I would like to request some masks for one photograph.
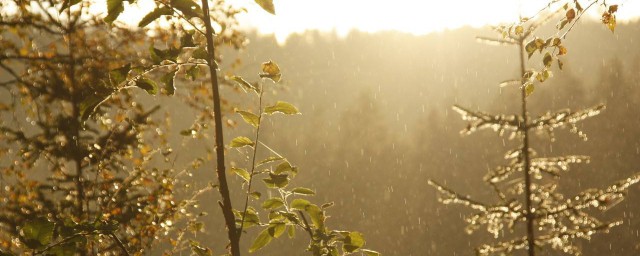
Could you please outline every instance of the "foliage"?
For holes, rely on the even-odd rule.
[[[456,106],[453,107],[469,124],[461,133],[466,135],[481,129],[490,128],[502,135],[507,131],[512,133],[510,138],[519,138],[521,145],[505,154],[505,158],[509,163],[491,170],[485,175],[484,180],[496,193],[499,199],[497,203],[483,203],[457,193],[434,181],[428,181],[439,192],[441,202],[445,204],[452,203],[466,205],[477,212],[465,219],[468,223],[467,232],[471,233],[484,225],[495,239],[502,238],[507,240],[477,247],[476,252],[480,255],[499,255],[510,254],[517,250],[527,250],[529,255],[535,255],[536,248],[550,247],[568,254],[581,255],[580,248],[573,243],[576,238],[590,239],[593,234],[610,231],[609,229],[622,223],[621,221],[603,222],[590,213],[590,208],[607,210],[623,200],[630,186],[640,181],[640,175],[635,175],[602,189],[588,189],[572,197],[566,197],[558,191],[559,179],[564,171],[568,170],[569,165],[588,162],[590,157],[577,155],[553,157],[537,157],[536,151],[530,146],[530,132],[549,134],[553,139],[553,133],[560,128],[566,128],[586,140],[586,135],[576,127],[576,123],[590,117],[597,115],[604,109],[604,105],[600,105],[580,111],[561,110],[554,113],[548,112],[531,120],[527,108],[527,98],[534,92],[534,81],[545,82],[551,75],[550,67],[553,61],[557,61],[559,68],[563,65],[558,56],[566,54],[567,50],[562,44],[562,40],[585,11],[576,0],[564,5],[561,10],[566,12],[557,28],[559,33],[563,32],[562,36],[549,38],[545,40],[533,36],[536,30],[546,19],[535,20],[524,18],[518,24],[498,27],[497,30],[503,35],[503,39],[482,38],[482,40],[505,45],[513,45],[520,48],[521,78],[502,82],[501,86],[513,84],[519,85],[522,106],[521,114],[507,115],[493,115]],[[530,58],[536,51],[545,52],[542,58],[543,66],[542,70],[525,70],[524,54]],[[603,16],[603,22],[613,31],[617,6],[611,4]],[[525,224],[526,236],[506,235],[505,229],[512,235],[519,223]],[[588,9],[598,1],[592,1]],[[519,172],[525,177],[516,177]]]
[[[20,254],[25,253],[67,255],[78,253],[82,255],[144,253],[183,221],[187,227],[177,230],[181,234],[171,241],[176,249],[183,248],[182,234],[186,231],[201,231],[196,216],[188,211],[194,198],[212,187],[192,192],[194,197],[183,201],[174,196],[182,183],[180,176],[196,168],[202,160],[196,159],[182,171],[176,171],[171,158],[172,150],[167,143],[167,123],[156,120],[160,106],[147,107],[141,101],[133,101],[137,88],[152,94],[175,94],[176,73],[185,72],[191,80],[198,76],[196,60],[183,65],[177,64],[187,51],[198,53],[193,42],[193,32],[174,28],[154,31],[153,37],[141,30],[133,30],[113,24],[109,25],[89,11],[90,1],[20,1],[2,2],[2,7],[13,11],[1,12],[0,21],[1,41],[0,68],[4,78],[0,84],[10,97],[1,97],[0,152],[10,157],[11,161],[0,161],[0,178],[5,185],[0,192],[0,249]],[[236,10],[221,5],[213,8],[227,29],[216,43],[241,47],[245,40],[234,28]],[[139,51],[149,40],[168,45],[164,50],[150,46],[148,56]],[[110,14],[105,18],[110,21],[113,12],[121,9],[122,1],[108,1]],[[192,108],[201,108],[199,97],[210,94],[200,92],[190,95]],[[213,115],[207,112],[200,119]]]
[[[235,110],[245,122],[255,128],[254,140],[244,137],[237,137],[231,141],[230,147],[237,148],[247,146],[251,148],[251,164],[248,170],[232,166],[232,171],[247,183],[245,203],[243,211],[234,210],[239,233],[250,227],[259,227],[264,228],[255,239],[250,247],[248,252],[255,252],[286,232],[290,238],[294,238],[296,229],[300,229],[308,234],[310,241],[307,250],[314,255],[344,255],[359,252],[369,255],[380,255],[375,251],[364,249],[365,241],[363,235],[358,232],[335,230],[329,229],[326,224],[327,215],[326,210],[334,203],[315,204],[304,198],[315,195],[314,190],[303,187],[289,187],[292,180],[298,173],[298,168],[294,166],[284,157],[270,147],[260,141],[260,128],[267,117],[278,113],[286,115],[296,115],[300,113],[294,105],[280,100],[269,106],[263,106],[265,83],[261,82],[252,84],[239,77],[234,78],[249,94],[256,94],[258,99],[257,115],[248,110]],[[255,191],[252,187],[254,180],[262,176],[262,180],[269,193],[277,195],[265,199],[261,204],[261,208],[268,213],[268,220],[264,222],[260,220],[259,211],[248,205],[251,199],[260,200],[262,193]],[[259,76],[270,80],[275,83],[281,80],[280,68],[273,61],[262,63],[262,72]],[[259,162],[257,158],[259,148],[267,149],[271,155]]]

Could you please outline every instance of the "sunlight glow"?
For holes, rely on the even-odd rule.
[[[261,34],[274,34],[279,43],[283,43],[290,34],[302,33],[308,30],[317,30],[325,32],[334,32],[343,37],[353,30],[372,32],[394,30],[419,35],[467,26],[476,27],[506,23],[518,20],[519,13],[526,17],[533,15],[548,4],[548,0],[515,1],[511,0],[450,0],[446,1],[386,0],[275,0],[276,12],[275,16],[263,11],[253,0],[227,0],[228,3],[240,8],[244,8],[248,11],[238,16],[241,25],[248,30],[255,29]],[[617,1],[606,1],[610,4],[619,4],[620,8],[617,17],[619,22],[637,20],[640,15],[640,1],[615,0]],[[136,24],[147,11],[140,11],[133,8],[125,8],[125,12],[120,16],[119,20]],[[152,10],[154,6],[153,0],[138,0],[136,4],[141,10]],[[590,19],[598,19],[603,8],[595,7],[590,10]],[[98,4],[94,6],[96,12],[105,12],[106,6]],[[583,0],[583,5],[588,2]]]

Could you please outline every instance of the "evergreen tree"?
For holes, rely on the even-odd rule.
[[[501,255],[518,250],[525,250],[532,256],[542,248],[548,247],[573,255],[581,255],[581,250],[574,240],[578,238],[590,239],[593,234],[604,232],[615,226],[620,225],[621,221],[603,222],[590,213],[590,208],[605,210],[614,206],[625,198],[627,189],[640,180],[640,175],[635,175],[602,189],[588,189],[574,196],[568,197],[562,194],[558,187],[560,178],[570,165],[589,162],[589,157],[580,155],[556,156],[538,156],[531,145],[532,133],[552,135],[558,129],[567,128],[571,132],[586,140],[586,135],[578,129],[577,123],[598,114],[604,109],[604,104],[578,111],[562,110],[555,112],[547,112],[535,118],[530,117],[528,110],[528,97],[533,93],[536,82],[543,82],[551,76],[550,66],[555,62],[562,68],[562,62],[558,57],[568,52],[562,43],[568,32],[585,11],[578,3],[564,5],[565,15],[558,25],[559,32],[566,31],[562,36],[553,36],[545,40],[535,37],[533,33],[543,22],[523,18],[518,24],[496,28],[504,37],[500,39],[481,38],[483,41],[517,47],[520,60],[520,78],[503,82],[503,86],[514,84],[519,86],[521,109],[519,114],[504,114],[494,115],[457,106],[452,108],[470,123],[461,133],[467,135],[483,129],[491,129],[501,135],[509,132],[511,138],[517,138],[520,145],[504,154],[508,164],[492,169],[484,176],[484,180],[496,193],[498,201],[494,203],[484,203],[458,193],[430,179],[429,184],[436,188],[440,195],[440,200],[446,204],[452,203],[465,205],[477,212],[465,219],[468,223],[467,232],[472,232],[483,226],[497,239],[503,240],[492,244],[484,244],[476,248],[477,255]],[[545,52],[542,60],[544,67],[540,70],[527,70],[525,55],[532,56],[536,51]],[[618,7],[611,5],[603,15],[603,21],[612,31],[615,27],[615,13]],[[526,235],[517,235],[518,230],[523,230]]]

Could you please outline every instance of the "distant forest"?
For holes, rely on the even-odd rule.
[[[516,88],[500,88],[497,84],[510,77],[517,77],[517,71],[510,62],[517,62],[517,51],[476,43],[475,36],[493,34],[489,29],[462,28],[421,36],[392,32],[370,34],[354,31],[342,39],[333,34],[313,31],[291,36],[282,47],[271,37],[249,36],[251,42],[243,52],[223,54],[227,61],[238,58],[248,67],[270,57],[288,71],[282,78],[287,88],[275,93],[300,107],[301,117],[278,120],[274,126],[267,126],[265,141],[281,150],[308,175],[300,176],[301,185],[317,189],[317,194],[326,201],[335,201],[341,210],[333,213],[330,222],[364,232],[368,243],[386,255],[472,255],[474,245],[489,241],[490,236],[481,231],[468,235],[463,232],[465,224],[461,219],[468,213],[461,206],[440,206],[435,193],[426,183],[429,178],[445,181],[446,185],[479,199],[491,197],[491,188],[482,183],[482,177],[490,167],[502,161],[500,153],[518,144],[505,135],[500,144],[494,133],[482,132],[466,137],[458,134],[466,125],[450,107],[459,103],[493,113],[515,113],[519,111],[516,93],[503,93]],[[591,155],[591,163],[574,166],[561,182],[562,193],[572,194],[590,187],[599,188],[637,172],[640,168],[640,68],[640,23],[620,24],[614,35],[599,23],[584,22],[571,33],[566,43],[570,51],[563,72],[554,67],[555,78],[539,86],[530,98],[530,113],[536,115],[565,108],[578,109],[604,102],[607,107],[604,113],[578,126],[589,136],[587,142],[563,130],[556,133],[555,143],[548,143],[547,134],[539,134],[532,142],[541,155],[565,153]],[[595,216],[608,220],[622,219],[625,223],[606,235],[598,235],[590,242],[580,241],[584,255],[634,255],[640,253],[640,207],[637,203],[640,187],[629,190],[629,198],[605,213],[594,212]],[[284,239],[273,242],[301,248],[300,256],[304,245]],[[278,245],[264,248],[264,255],[278,255]],[[336,179],[345,186],[337,187],[329,184]]]

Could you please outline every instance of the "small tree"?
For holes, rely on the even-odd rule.
[[[527,250],[530,256],[535,255],[535,248],[549,247],[569,254],[581,255],[580,248],[573,244],[576,238],[590,239],[593,234],[604,232],[615,226],[620,225],[621,221],[603,222],[589,214],[588,208],[596,208],[602,210],[608,209],[624,199],[627,189],[632,185],[640,181],[640,176],[636,175],[611,185],[604,189],[588,189],[572,197],[566,197],[558,191],[558,181],[563,172],[568,170],[569,165],[589,162],[589,157],[576,155],[553,157],[538,157],[530,144],[531,136],[530,132],[545,133],[552,136],[556,129],[565,128],[586,140],[586,135],[577,128],[576,124],[584,119],[598,115],[605,107],[601,105],[578,111],[564,110],[542,114],[536,118],[530,118],[528,111],[527,97],[533,94],[535,83],[547,80],[551,75],[550,66],[556,61],[561,70],[563,64],[558,57],[568,52],[561,42],[587,9],[599,1],[592,1],[586,9],[582,8],[578,1],[568,1],[558,12],[565,13],[558,26],[558,35],[543,39],[535,37],[533,33],[547,18],[537,20],[523,18],[519,23],[508,26],[501,26],[496,29],[503,35],[502,39],[479,38],[483,41],[517,47],[520,59],[520,78],[503,82],[500,86],[519,85],[521,113],[511,115],[492,115],[455,106],[454,110],[462,115],[463,119],[469,121],[468,127],[460,133],[467,135],[482,129],[490,128],[500,134],[511,133],[511,138],[518,138],[521,143],[518,147],[506,153],[505,158],[509,163],[489,171],[484,180],[498,195],[498,203],[483,203],[457,193],[430,179],[429,184],[437,189],[441,196],[440,201],[446,204],[453,203],[465,205],[477,212],[466,218],[468,225],[467,231],[472,232],[483,226],[496,238],[505,237],[506,241],[481,245],[476,250],[479,255],[507,254],[517,250]],[[542,58],[543,66],[542,70],[527,70],[525,55],[532,56],[536,51],[545,52]],[[607,6],[603,3],[606,10],[601,21],[613,31],[615,27],[615,14],[618,5]],[[513,232],[519,223],[524,223],[526,232],[525,236],[505,235],[505,230]]]

